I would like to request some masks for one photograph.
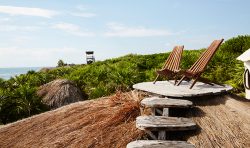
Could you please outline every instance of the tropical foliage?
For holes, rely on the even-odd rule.
[[[41,103],[41,99],[35,94],[38,87],[51,81],[58,78],[65,78],[74,81],[79,88],[91,99],[96,98],[114,93],[116,90],[127,91],[132,89],[132,85],[139,82],[155,80],[154,79],[156,75],[154,70],[161,68],[166,58],[168,57],[169,53],[158,53],[160,54],[144,55],[137,55],[131,54],[123,57],[111,59],[100,62],[96,62],[88,65],[84,65],[60,67],[51,70],[47,72],[38,72],[30,71],[26,74],[14,77],[8,80],[0,79],[0,123],[6,123],[15,121],[39,113],[49,110],[46,106]],[[246,36],[240,36],[227,40],[220,48],[209,64],[203,76],[208,78],[213,81],[230,84],[235,88],[234,92],[238,93],[243,91],[242,76],[244,69],[243,63],[235,59],[246,50],[250,48],[250,36]],[[195,62],[204,49],[198,50],[185,50],[183,54],[183,59],[181,65],[181,69],[187,69]],[[62,61],[57,64],[62,65]]]

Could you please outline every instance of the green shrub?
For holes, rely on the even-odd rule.
[[[125,91],[131,90],[133,84],[145,81],[153,81],[156,76],[155,70],[161,68],[169,55],[169,51],[168,53],[163,53],[148,55],[137,55],[131,54],[118,58],[110,59],[100,62],[96,62],[89,65],[83,65],[68,67],[70,66],[59,67],[47,72],[38,72],[30,71],[26,74],[20,75],[7,80],[0,79],[0,124],[11,122],[27,117],[34,114],[46,111],[48,109],[41,102],[41,98],[37,97],[36,91],[39,86],[47,83],[55,79],[62,78],[68,79],[76,83],[76,84],[89,99],[93,99],[111,94],[118,90]],[[236,60],[236,58],[246,50],[250,48],[250,38],[249,34],[244,36],[239,36],[228,40],[223,43],[211,61],[208,65],[206,70],[203,74],[203,76],[213,81],[221,83],[226,83],[233,86],[235,88],[234,93],[242,93],[244,89],[242,81],[242,75],[244,71],[244,67],[242,62]],[[204,49],[198,50],[184,50],[181,65],[181,69],[187,69],[196,61]],[[166,79],[161,77],[162,80]]]

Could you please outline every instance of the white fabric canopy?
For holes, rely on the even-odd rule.
[[[250,49],[247,50],[236,59],[244,62],[249,61],[250,61]]]

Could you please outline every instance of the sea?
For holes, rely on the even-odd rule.
[[[0,78],[7,80],[11,78],[12,77],[22,74],[26,74],[27,72],[31,70],[38,71],[43,67],[19,67],[17,68],[0,68]]]

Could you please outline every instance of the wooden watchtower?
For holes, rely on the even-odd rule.
[[[87,64],[91,64],[91,63],[95,62],[94,51],[86,51],[86,60]]]

